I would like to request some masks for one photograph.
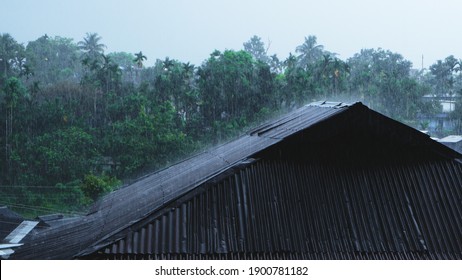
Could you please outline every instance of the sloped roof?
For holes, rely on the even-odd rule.
[[[30,259],[67,259],[98,250],[105,245],[105,240],[147,217],[198,186],[263,151],[307,129],[313,132],[313,137],[328,137],[358,125],[365,125],[376,134],[386,136],[389,141],[394,141],[400,145],[408,145],[439,157],[453,159],[462,158],[460,154],[432,140],[426,135],[369,109],[360,103],[349,105],[341,103],[318,102],[307,105],[293,112],[259,127],[247,134],[235,140],[204,152],[155,173],[150,174],[127,186],[105,196],[95,205],[89,214],[70,223],[55,227],[48,228],[29,236],[24,245],[11,257]],[[328,122],[335,118],[336,122]]]
[[[459,199],[462,183],[462,165],[449,160],[421,161],[393,164],[382,163],[377,165],[354,162],[350,164],[339,164],[331,156],[329,165],[313,161],[306,162],[282,160],[275,158],[261,158],[241,165],[186,194],[148,217],[100,243],[102,247],[95,252],[82,252],[82,258],[95,259],[304,259],[462,259],[461,242],[462,224]],[[360,162],[361,156],[353,158]]]

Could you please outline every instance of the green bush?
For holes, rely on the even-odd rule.
[[[119,185],[122,183],[114,177],[106,176],[108,175],[97,176],[93,174],[89,174],[85,176],[80,188],[85,196],[90,199],[94,201],[101,196],[115,189]]]

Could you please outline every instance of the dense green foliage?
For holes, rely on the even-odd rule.
[[[145,67],[147,57],[141,52],[134,54],[122,52],[104,54],[105,45],[101,43],[102,38],[97,33],[89,33],[78,44],[67,38],[43,36],[25,46],[17,42],[8,34],[0,34],[0,186],[51,186],[58,189],[71,185],[73,202],[84,204],[115,188],[120,179],[132,178],[167,165],[205,146],[225,141],[245,129],[278,113],[291,110],[308,102],[319,100],[361,101],[384,114],[419,128],[423,125],[422,116],[429,116],[440,111],[438,102],[424,101],[423,95],[462,97],[461,61],[451,56],[432,65],[428,71],[413,70],[411,63],[399,54],[380,49],[363,49],[345,62],[318,44],[315,36],[308,36],[285,61],[267,53],[268,49],[257,35],[243,44],[243,50],[215,50],[199,67],[168,58],[156,60],[153,66]],[[462,118],[462,104],[459,100],[451,117],[457,120]],[[1,195],[0,203],[11,203],[11,195]],[[462,125],[459,121],[452,132],[462,133]]]
[[[84,195],[91,200],[95,200],[102,195],[111,191],[121,183],[115,178],[106,175],[102,176],[98,176],[91,174],[85,176],[81,185],[80,184],[80,188]]]

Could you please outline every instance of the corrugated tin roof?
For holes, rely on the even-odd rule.
[[[423,162],[412,164],[381,166],[356,165],[350,166],[333,164],[302,163],[273,160],[259,160],[237,169],[231,174],[212,184],[205,184],[200,192],[190,195],[180,202],[168,205],[164,211],[157,213],[109,240],[108,244],[90,258],[178,258],[182,259],[209,258],[229,258],[243,253],[246,258],[260,258],[264,253],[267,258],[305,258],[352,259],[370,256],[379,259],[448,259],[461,258],[462,239],[460,235],[462,228],[460,199],[462,180],[462,165],[449,161]],[[432,177],[436,173],[449,175]],[[443,187],[438,190],[434,189],[435,184]]]
[[[461,155],[431,140],[428,136],[370,110],[360,103],[351,105],[324,102],[305,106],[281,118],[270,122],[235,140],[197,155],[163,170],[146,176],[131,185],[116,191],[101,199],[87,216],[79,218],[71,223],[49,228],[30,236],[25,243],[12,257],[16,258],[39,259],[66,259],[96,251],[115,235],[142,221],[184,195],[211,179],[238,165],[248,158],[278,144],[283,140],[292,137],[302,131],[313,131],[312,137],[329,137],[336,133],[358,125],[358,122],[368,126],[372,133],[383,135],[400,144],[418,146],[426,153],[431,152],[445,159],[453,159]]]

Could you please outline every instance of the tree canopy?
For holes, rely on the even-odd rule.
[[[208,145],[219,143],[237,135],[245,129],[279,113],[291,110],[308,102],[319,100],[362,101],[377,111],[418,128],[422,125],[422,116],[431,116],[441,111],[437,102],[428,102],[423,96],[452,96],[456,102],[456,109],[448,116],[457,122],[451,133],[462,133],[462,85],[461,60],[451,56],[438,61],[427,70],[412,70],[412,64],[400,54],[381,49],[363,49],[347,60],[342,60],[319,44],[315,36],[309,35],[285,60],[268,54],[269,49],[258,36],[253,36],[243,44],[243,50],[216,50],[199,66],[169,58],[152,60],[153,66],[145,65],[147,58],[142,51],[133,54],[127,52],[103,53],[106,47],[97,33],[89,33],[77,44],[70,38],[42,36],[24,46],[8,34],[1,34],[0,39],[0,181],[0,185],[47,186],[77,186],[80,190],[72,195],[87,195],[86,201],[96,199],[100,193],[111,190],[120,179],[127,181],[142,174],[165,166]]]

